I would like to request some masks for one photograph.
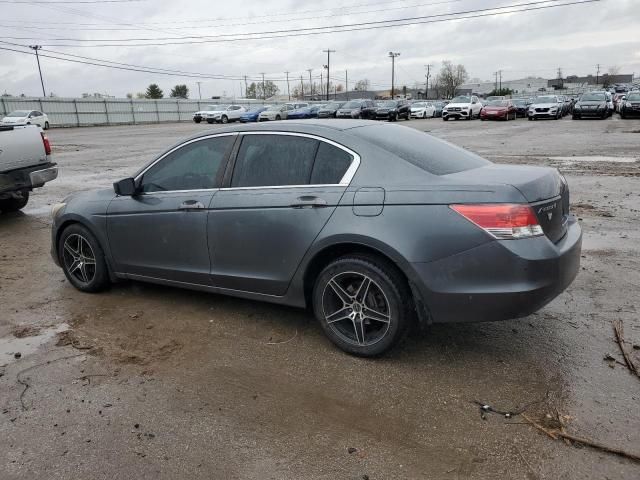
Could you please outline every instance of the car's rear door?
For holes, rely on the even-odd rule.
[[[110,249],[118,272],[141,277],[208,285],[209,281],[210,260],[207,242],[207,209],[221,182],[226,163],[236,138],[236,134],[221,134],[192,140],[170,151],[137,177],[136,182],[142,192],[133,196],[117,196],[108,207],[107,227]]]
[[[209,249],[211,256],[211,282],[216,287],[275,295],[283,295],[302,258],[332,214],[344,192],[360,160],[356,154],[335,143],[305,134],[270,132],[243,133],[236,158],[227,175],[226,186],[213,197],[208,224]]]

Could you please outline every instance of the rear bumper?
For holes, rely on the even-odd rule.
[[[58,170],[55,163],[48,163],[40,165],[14,170],[0,174],[0,194],[15,191],[27,189],[28,190],[41,187],[46,183],[57,178]]]
[[[456,255],[433,262],[411,264],[418,279],[416,284],[433,322],[476,322],[504,320],[526,316],[540,309],[565,290],[572,282],[579,271],[582,236],[581,228],[572,216],[565,236],[555,245],[545,236],[528,239],[489,242]]]

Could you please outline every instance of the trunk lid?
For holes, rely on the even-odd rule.
[[[546,236],[555,243],[565,236],[569,212],[569,190],[565,180],[556,169],[547,167],[504,165],[493,164],[488,166],[451,174],[444,177],[456,181],[464,182],[465,185],[480,184],[505,184],[510,185],[517,189],[533,209]],[[496,197],[496,203],[501,203],[500,199]]]

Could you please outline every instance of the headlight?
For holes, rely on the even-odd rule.
[[[66,206],[66,203],[62,202],[64,203],[57,203],[52,206],[51,213],[52,218],[55,218],[60,211]]]

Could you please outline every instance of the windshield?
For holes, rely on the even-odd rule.
[[[517,99],[513,101],[514,103],[515,104],[520,106],[521,105],[526,105],[526,101],[522,99]]]
[[[442,107],[444,106],[444,102],[435,102],[435,105],[438,107]]]
[[[279,111],[282,107],[282,105],[272,105],[267,108],[267,111]]]
[[[397,106],[397,102],[393,101],[383,101],[378,103],[378,106],[382,107],[391,108],[395,107]]]
[[[558,103],[557,97],[553,96],[542,96],[536,98],[535,103],[542,104]]]
[[[332,102],[321,108],[326,109],[335,109],[339,108],[344,104],[341,102]]]
[[[504,107],[508,106],[508,101],[504,100],[492,100],[487,103],[487,105],[492,106],[500,106]]]
[[[627,95],[626,100],[629,101],[640,101],[640,93],[631,93]]]
[[[582,95],[581,100],[582,101],[604,101],[606,96],[602,93],[586,93]]]
[[[262,106],[258,106],[256,107],[252,107],[245,113],[256,113],[261,111],[266,107]]]
[[[358,108],[361,106],[361,102],[357,101],[349,101],[342,107],[346,109],[351,109]]]
[[[25,117],[29,115],[30,113],[30,111],[13,111],[6,116],[9,117]]]
[[[454,97],[450,102],[451,103],[471,103],[470,97],[466,96],[456,96],[458,97]]]
[[[209,111],[213,111],[220,110],[221,108],[221,106],[219,105],[207,105],[205,109],[205,110]]]
[[[427,104],[423,102],[417,102],[419,103],[415,103],[411,106],[414,108],[426,108]]]

